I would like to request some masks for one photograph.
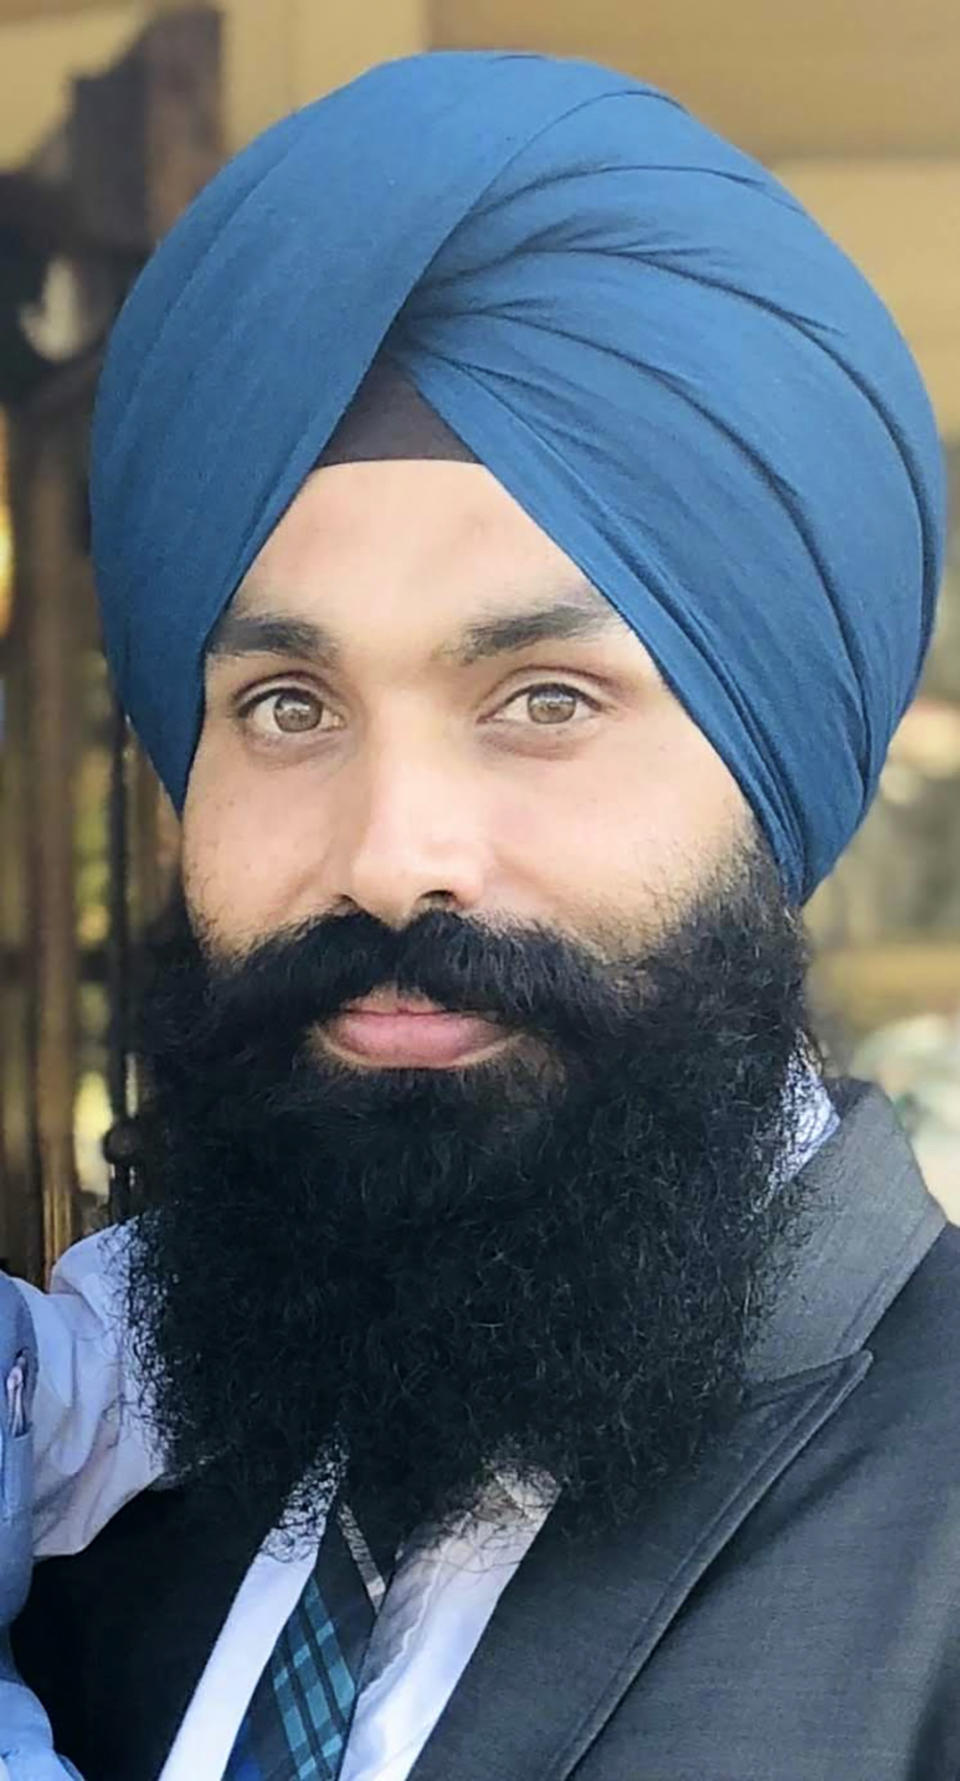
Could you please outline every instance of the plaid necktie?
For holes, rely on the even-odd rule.
[[[315,1566],[297,1604],[282,1631],[252,1699],[224,1773],[224,1781],[337,1781],[358,1691],[360,1670],[386,1583],[352,1513],[341,1503],[328,1517]]]

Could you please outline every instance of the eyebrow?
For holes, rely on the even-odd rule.
[[[542,641],[596,638],[626,628],[618,612],[585,583],[583,590],[541,606],[518,609],[477,620],[467,625],[455,641],[438,647],[431,655],[431,665],[467,668],[483,660],[524,649]],[[211,636],[207,652],[213,656],[233,658],[254,654],[268,654],[311,659],[333,672],[342,665],[342,647],[331,631],[319,622],[285,616],[282,612],[247,613],[227,611]]]

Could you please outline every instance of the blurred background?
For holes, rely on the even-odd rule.
[[[875,282],[916,353],[936,406],[950,468],[955,529],[940,622],[922,687],[896,738],[874,810],[807,912],[814,951],[812,991],[830,1054],[839,1067],[877,1079],[895,1099],[932,1189],[960,1220],[960,531],[960,5],[946,0],[642,0],[223,0],[217,8],[134,0],[0,0],[0,1264],[40,1282],[63,1247],[118,1208],[125,1190],[121,1125],[137,1098],[130,1050],[132,966],[141,927],[161,907],[177,861],[176,823],[114,704],[100,650],[86,534],[86,448],[90,408],[104,336],[130,282],[155,243],[224,158],[277,117],[386,58],[432,47],[518,47],[593,58],[660,84],[780,175]]]

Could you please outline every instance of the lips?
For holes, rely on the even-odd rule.
[[[347,1012],[357,1011],[365,1013],[390,1014],[442,1014],[448,1012],[437,1004],[418,994],[401,995],[389,986],[384,986],[371,992],[367,995],[346,1005]]]
[[[394,1008],[384,1011],[372,996],[346,1010],[326,1027],[327,1036],[337,1047],[366,1060],[388,1066],[441,1066],[454,1064],[475,1054],[494,1048],[507,1037],[502,1027],[482,1017],[438,1011],[430,1004],[399,1006],[399,998],[393,998]]]

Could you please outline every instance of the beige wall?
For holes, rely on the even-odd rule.
[[[0,0],[0,23],[37,19],[50,16],[59,16],[96,9],[99,3],[102,7],[102,0]]]
[[[805,154],[960,153],[960,6],[956,0],[433,0],[433,42],[439,46],[505,46],[539,49],[608,62],[675,93],[686,104],[764,158]]]
[[[938,157],[960,154],[960,6],[956,0],[726,0],[510,0],[221,0],[232,66],[227,99],[232,142],[239,143],[275,115],[383,58],[428,45],[514,45],[605,60],[664,86],[762,158],[905,153]],[[59,96],[70,70],[95,67],[109,58],[148,13],[178,0],[0,0],[0,166],[23,157],[33,139],[55,123]]]

